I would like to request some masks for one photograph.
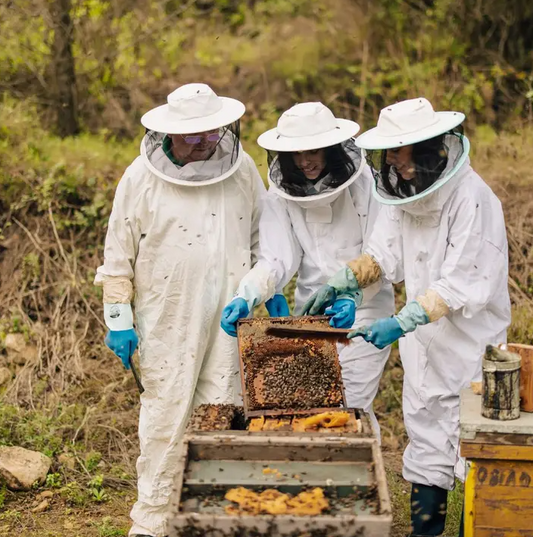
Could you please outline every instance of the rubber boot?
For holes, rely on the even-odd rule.
[[[430,486],[413,484],[411,495],[411,519],[412,537],[423,536],[440,536],[444,531],[446,518],[447,500],[448,491],[435,486]]]

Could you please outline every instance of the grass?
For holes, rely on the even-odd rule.
[[[121,528],[117,528],[113,523],[111,517],[104,517],[101,523],[95,525],[98,532],[98,537],[122,537],[127,535],[127,530]]]

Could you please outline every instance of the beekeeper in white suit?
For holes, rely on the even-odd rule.
[[[257,254],[260,202],[265,187],[252,160],[243,150],[239,140],[239,121],[246,108],[237,100],[218,96],[205,84],[187,84],[169,94],[168,103],[146,113],[141,120],[147,131],[141,144],[141,154],[126,171],[117,188],[105,244],[105,262],[98,270],[95,284],[103,285],[105,322],[110,330],[105,341],[127,367],[137,344],[137,333],[140,341],[140,365],[145,392],[141,396],[139,431],[141,453],[137,463],[138,483],[138,500],[131,513],[133,524],[129,535],[159,537],[166,535],[167,506],[177,465],[178,446],[191,407],[203,403],[234,403],[237,362],[236,342],[219,329],[219,320],[223,307],[231,299],[240,280],[249,270]],[[130,303],[134,288],[135,294],[135,320]]]
[[[455,475],[464,480],[465,470],[459,455],[459,391],[481,378],[481,364],[486,345],[504,343],[510,320],[510,301],[508,291],[508,248],[502,207],[496,196],[470,166],[469,155],[470,144],[460,127],[465,115],[455,112],[435,112],[427,99],[419,98],[398,103],[382,110],[377,127],[356,138],[357,145],[367,150],[375,173],[374,196],[385,206],[374,227],[374,232],[362,256],[351,261],[311,298],[304,310],[312,314],[334,302],[336,295],[358,294],[379,279],[394,283],[405,281],[407,304],[396,316],[382,319],[351,334],[382,348],[400,338],[400,351],[404,369],[403,414],[410,441],[404,455],[404,478],[412,484],[412,535],[440,535],[445,527],[447,492],[453,488]]]
[[[356,122],[338,118],[322,103],[311,102],[296,105],[281,115],[277,127],[261,135],[257,142],[269,152],[269,188],[260,224],[261,257],[253,269],[242,279],[236,297],[223,311],[222,326],[230,335],[236,335],[236,322],[264,301],[271,316],[284,316],[290,314],[282,289],[298,273],[295,300],[297,310],[324,283],[348,261],[359,255],[367,244],[379,210],[379,205],[371,194],[373,177],[361,151],[354,143],[353,138],[360,128]],[[341,347],[340,357],[348,405],[369,411],[375,428],[380,431],[371,407],[390,348],[380,350],[360,339]],[[357,297],[339,296],[328,312],[331,326],[349,328],[354,326],[356,303],[359,307],[356,327],[394,313],[394,298],[391,284],[385,284],[381,290],[376,283],[374,295],[368,292],[362,305]]]

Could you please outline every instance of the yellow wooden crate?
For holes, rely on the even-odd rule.
[[[481,414],[481,398],[465,390],[461,395],[461,455],[466,458],[470,466],[465,485],[465,537],[533,537],[533,416],[529,414],[522,414],[520,419],[502,422],[483,418]]]

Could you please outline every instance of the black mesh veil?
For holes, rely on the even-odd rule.
[[[385,198],[405,199],[421,194],[432,186],[447,173],[455,167],[464,154],[463,131],[462,127],[458,127],[441,135],[413,144],[411,155],[413,179],[405,179],[389,161],[388,152],[394,152],[400,148],[377,150],[366,150],[366,159],[373,173],[378,193]]]
[[[355,144],[352,138],[341,143],[325,148],[326,167],[320,177],[315,181],[307,179],[303,172],[298,168],[294,161],[292,152],[281,152],[267,151],[270,178],[273,183],[292,197],[305,197],[335,190],[349,180],[360,167],[362,163],[362,152]],[[316,185],[320,184],[319,190]]]
[[[184,166],[175,165],[165,153],[164,144],[169,142],[166,134],[147,129],[143,141],[143,151],[145,156],[159,172],[173,179],[184,181],[210,181],[230,173],[238,163],[242,148],[240,142],[240,121],[238,120],[219,129],[220,138],[207,159],[190,163]]]

